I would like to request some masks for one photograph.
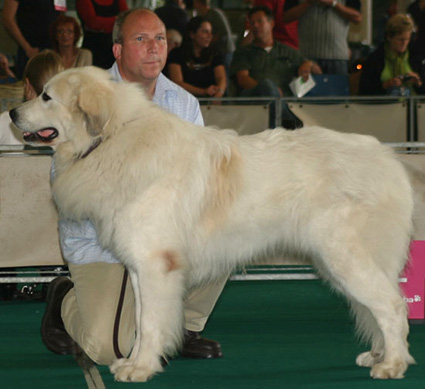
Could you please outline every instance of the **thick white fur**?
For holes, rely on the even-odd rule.
[[[182,299],[187,288],[210,281],[227,273],[236,266],[250,263],[265,254],[296,253],[309,257],[320,273],[334,288],[345,295],[351,304],[360,335],[371,344],[371,351],[360,355],[356,364],[370,367],[373,378],[402,378],[409,364],[414,362],[408,351],[408,325],[405,305],[398,286],[398,275],[405,265],[412,226],[412,192],[406,173],[389,148],[382,145],[373,137],[340,133],[317,127],[306,127],[296,131],[268,130],[251,136],[239,136],[233,131],[198,127],[166,112],[149,101],[135,84],[111,82],[108,73],[95,68],[84,68],[60,73],[47,84],[44,96],[23,105],[17,109],[15,123],[24,131],[34,132],[44,127],[55,127],[60,133],[56,140],[56,178],[53,184],[53,193],[62,217],[77,220],[88,218],[95,223],[101,243],[112,251],[129,270],[136,297],[137,338],[130,358],[116,361],[110,368],[118,381],[145,381],[161,370],[160,357],[173,353],[179,345],[182,334]],[[82,157],[98,137],[102,143],[89,154]]]

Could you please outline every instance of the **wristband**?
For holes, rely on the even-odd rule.
[[[338,3],[337,0],[334,0],[332,3],[332,8],[335,8]]]

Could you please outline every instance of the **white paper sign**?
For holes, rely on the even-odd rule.
[[[308,78],[306,81],[301,77],[299,77],[293,80],[289,85],[290,88],[294,95],[299,98],[303,96],[313,88],[316,84],[314,80],[310,74]]]

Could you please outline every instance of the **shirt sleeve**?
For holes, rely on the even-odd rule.
[[[77,58],[75,65],[75,67],[91,66],[93,62],[92,53],[90,50],[82,48],[80,48],[78,53]]]
[[[120,262],[115,258],[111,252],[102,248],[97,239],[97,234],[94,226],[90,221],[86,220],[79,222],[72,221],[63,219],[59,219],[58,225],[60,246],[64,260],[67,262],[75,264],[84,264],[97,262],[116,263]],[[55,156],[53,155],[50,173],[50,180],[53,182],[56,172]]]
[[[234,76],[238,71],[243,70],[250,70],[250,62],[247,54],[248,54],[247,50],[243,47],[238,49],[234,52],[230,70],[231,76]]]
[[[298,67],[302,65],[308,59],[301,55],[301,54],[299,51],[290,47],[289,46],[290,52],[289,51],[288,55],[294,66]]]
[[[60,220],[58,225],[61,248],[64,259],[68,262],[76,264],[84,264],[98,262],[115,263],[119,262],[108,249],[107,251],[101,247],[97,240],[97,234],[95,228],[91,222],[87,220],[81,222],[77,222],[66,220]]]
[[[214,68],[220,65],[224,65],[224,59],[222,55],[220,54],[215,54],[212,59],[212,61],[211,63],[213,68]]]
[[[181,49],[179,48],[175,48],[168,54],[167,61],[168,63],[181,64],[181,63],[180,56],[181,58],[180,52],[181,54]]]

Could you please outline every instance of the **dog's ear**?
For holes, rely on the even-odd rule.
[[[83,113],[87,126],[88,134],[94,137],[101,135],[110,120],[112,115],[111,106],[111,99],[113,96],[113,91],[108,86],[96,84],[95,86],[92,82],[85,83],[80,84],[77,102],[78,109]]]

